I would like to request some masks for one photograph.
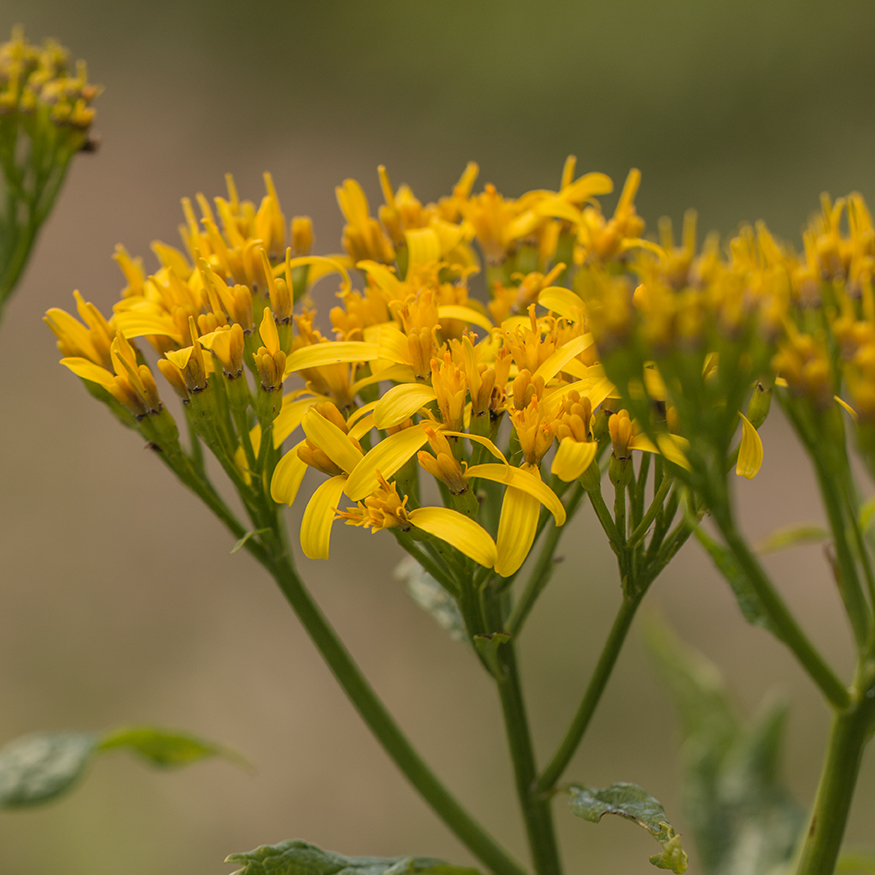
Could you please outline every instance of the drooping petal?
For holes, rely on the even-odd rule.
[[[436,398],[435,391],[431,386],[420,383],[405,383],[391,388],[381,397],[374,411],[374,419],[378,428],[383,429],[391,428],[405,421],[427,404]]]
[[[555,454],[551,467],[551,472],[567,483],[579,478],[593,461],[596,455],[598,447],[597,442],[580,442],[571,437],[566,437],[561,440]]]
[[[497,555],[495,571],[503,577],[508,577],[519,569],[527,557],[535,539],[540,509],[539,500],[526,491],[508,486],[504,496],[496,541]]]
[[[565,524],[566,514],[564,506],[554,492],[535,475],[522,469],[493,463],[471,466],[465,472],[466,479],[471,478],[480,478],[506,484],[524,492],[532,497],[545,506],[553,514],[557,527]]]
[[[834,396],[835,401],[851,416],[855,423],[857,423],[859,419],[859,415],[853,407],[838,396]]]
[[[343,488],[347,479],[345,475],[337,475],[324,482],[316,489],[307,506],[302,520],[300,537],[302,549],[305,555],[310,559],[329,558],[329,546],[331,529],[335,516],[335,511],[343,493]]]
[[[497,559],[496,544],[486,530],[472,519],[452,509],[441,507],[424,507],[409,512],[408,517],[412,525],[446,542],[479,564],[490,568],[494,566]]]
[[[314,410],[308,410],[302,420],[302,426],[307,437],[313,444],[321,449],[340,469],[349,474],[363,458],[361,451],[355,446],[347,435],[336,425]]]
[[[278,503],[292,505],[308,465],[298,457],[298,449],[306,442],[302,441],[289,450],[277,463],[271,482],[270,490],[272,499]]]
[[[442,430],[440,433],[447,437],[452,437],[463,438],[485,447],[492,455],[500,460],[509,467],[509,464],[500,449],[488,438],[478,435],[465,432],[446,431]]]
[[[410,428],[404,429],[383,439],[366,454],[351,473],[345,489],[346,495],[354,501],[362,500],[379,486],[378,471],[387,481],[410,459],[420,450],[427,440],[423,425],[417,425]]]
[[[689,441],[683,437],[665,432],[657,434],[657,444],[654,444],[645,434],[636,434],[628,444],[629,449],[655,453],[660,453],[667,460],[687,470],[692,470],[685,453],[689,446]]]
[[[739,412],[742,422],[742,436],[736,468],[736,474],[750,479],[756,476],[762,464],[764,454],[762,441],[757,431],[745,415]]]
[[[318,343],[300,348],[291,354],[286,361],[284,377],[300,369],[323,367],[330,364],[349,363],[373,361],[378,358],[378,348],[376,344],[354,341],[330,341],[325,343]]]

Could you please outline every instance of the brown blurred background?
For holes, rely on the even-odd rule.
[[[576,153],[579,171],[602,170],[621,183],[631,165],[644,171],[638,208],[649,222],[697,206],[702,227],[731,234],[742,220],[764,218],[776,233],[794,240],[823,189],[837,195],[855,189],[875,201],[874,5],[865,1],[825,4],[792,0],[573,2],[409,2],[233,3],[3,0],[0,38],[20,21],[33,41],[53,35],[88,61],[91,77],[107,88],[97,105],[101,152],[78,159],[0,331],[0,741],[37,729],[94,728],[144,721],[185,728],[235,746],[259,765],[254,777],[220,761],[160,775],[119,754],[104,758],[76,793],[42,810],[0,814],[0,871],[5,875],[220,874],[225,854],[297,836],[348,854],[425,854],[467,863],[468,855],[416,797],[363,727],[266,575],[243,552],[230,557],[231,538],[58,364],[53,338],[39,318],[49,306],[71,307],[74,287],[108,313],[123,282],[110,256],[117,241],[151,262],[150,240],[177,241],[181,195],[223,194],[223,173],[234,172],[242,196],[260,199],[262,171],[272,170],[285,212],[312,215],[320,251],[337,250],[341,223],[332,187],[355,176],[377,203],[376,164],[386,163],[394,183],[409,182],[424,201],[446,193],[470,158],[506,194],[557,185],[565,155]],[[391,573],[399,557],[391,539],[338,529],[332,564],[300,560],[304,577],[399,720],[454,790],[521,856],[524,852],[495,696],[476,662],[411,602]],[[805,801],[813,794],[829,718],[812,686],[778,644],[746,623],[698,548],[689,544],[648,598],[682,637],[719,663],[748,711],[776,687],[793,702],[785,770],[793,790]],[[586,509],[561,549],[565,559],[520,642],[541,762],[551,753],[581,693],[619,597],[612,557]],[[674,712],[634,633],[569,778],[597,785],[619,780],[637,781],[662,800],[682,832]],[[780,524],[820,519],[807,465],[778,416],[763,428],[767,460],[761,476],[736,488],[750,533],[761,536]],[[812,547],[769,562],[806,627],[848,676],[848,634],[820,552]],[[655,844],[624,822],[586,824],[559,804],[555,807],[569,872],[647,873]],[[871,845],[875,768],[867,758],[848,835],[850,843]]]

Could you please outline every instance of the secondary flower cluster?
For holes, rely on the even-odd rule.
[[[478,564],[508,579],[521,567],[546,519],[565,523],[568,484],[580,480],[589,490],[602,453],[627,466],[633,449],[657,452],[679,473],[696,467],[714,444],[726,455],[746,397],[757,379],[763,379],[787,310],[786,256],[763,230],[734,240],[727,260],[712,241],[696,256],[691,224],[679,249],[666,231],[660,244],[647,241],[633,203],[640,175],[632,170],[611,216],[602,211],[596,197],[611,192],[611,180],[594,172],[575,179],[575,161],[568,159],[557,191],[537,190],[509,200],[489,185],[475,195],[476,165],[470,164],[449,196],[423,205],[406,185],[395,190],[380,167],[384,203],[374,218],[359,183],[348,179],[336,192],[346,220],[342,253],[315,257],[308,218],[285,219],[270,177],[260,206],[240,199],[229,176],[227,198],[184,203],[183,251],[159,242],[152,245],[161,267],[151,276],[119,246],[116,257],[128,283],[109,320],[75,293],[81,322],[60,309],[49,310],[46,320],[58,338],[65,364],[125,422],[139,430],[188,484],[206,482],[199,441],[211,448],[243,499],[256,529],[279,503],[293,503],[309,468],[323,478],[305,505],[300,541],[307,557],[327,557],[333,522],[390,530],[429,569],[447,569],[458,584]],[[143,337],[158,355],[157,368],[181,399],[194,438],[190,450],[181,447],[175,422],[161,401],[153,371],[135,343]],[[328,276],[339,277],[338,303],[321,323],[311,305],[312,285]],[[753,425],[743,431],[738,471],[752,477],[763,453]],[[468,284],[483,262],[489,299],[480,301]],[[696,429],[707,422],[710,444]]]

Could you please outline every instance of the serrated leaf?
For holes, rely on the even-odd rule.
[[[619,782],[598,790],[580,785],[572,785],[567,789],[571,796],[571,807],[574,814],[596,824],[607,814],[616,815],[632,821],[647,830],[663,847],[663,853],[650,858],[650,862],[659,868],[666,868],[676,873],[685,873],[688,863],[688,857],[681,847],[680,838],[668,822],[662,805],[652,796],[635,783]]]
[[[113,730],[101,737],[97,747],[97,751],[107,751],[120,748],[130,749],[153,765],[166,768],[179,767],[210,757],[219,756],[245,766],[249,765],[242,755],[214,743],[180,731],[164,729],[150,726],[129,726]]]
[[[700,525],[694,525],[693,531],[696,537],[711,557],[720,572],[728,582],[745,619],[752,624],[768,630],[780,638],[780,634],[767,615],[759,597],[733,555],[730,551],[710,538]]]
[[[0,750],[0,806],[10,808],[36,805],[52,800],[72,788],[83,776],[93,755],[97,741],[97,735],[93,733],[77,732],[46,732],[30,734],[12,741]]]
[[[647,642],[663,676],[674,694],[682,716],[684,780],[684,809],[705,875],[763,875],[778,871],[789,863],[804,823],[804,815],[780,782],[778,766],[786,722],[786,707],[780,702],[771,702],[756,721],[741,721],[713,664],[692,649],[680,643],[668,629],[651,621],[647,629]]]
[[[432,575],[428,574],[413,557],[408,556],[399,563],[394,572],[395,577],[406,582],[407,592],[418,605],[429,613],[454,641],[464,642],[468,640],[463,618],[456,602],[453,598]]]
[[[824,528],[810,524],[797,524],[777,529],[765,538],[757,542],[754,546],[756,552],[762,554],[774,552],[794,546],[805,544],[818,543],[831,539],[830,533]]]
[[[442,861],[430,858],[418,857],[385,858],[365,857],[348,857],[321,849],[316,846],[301,840],[288,840],[275,845],[260,847],[250,852],[234,854],[227,857],[225,862],[243,864],[233,875],[480,875],[475,869],[452,866]]]

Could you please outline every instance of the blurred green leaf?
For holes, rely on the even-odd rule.
[[[391,858],[359,857],[346,857],[317,847],[301,840],[288,840],[272,846],[262,846],[250,852],[234,854],[227,857],[225,862],[243,864],[233,875],[412,875],[417,872],[423,875],[480,875],[475,869],[452,866],[436,859],[411,857]]]
[[[875,871],[875,854],[860,852],[844,852],[840,856],[836,866],[836,873],[848,873],[848,875],[872,875]]]
[[[681,849],[680,838],[667,821],[663,806],[652,796],[635,783],[618,782],[605,788],[595,789],[579,785],[571,785],[568,789],[571,796],[571,806],[574,814],[588,821],[598,823],[605,814],[617,815],[633,821],[648,831],[663,847],[663,854],[650,857],[650,862],[659,868],[665,868],[677,873],[685,873],[688,863],[687,854]]]
[[[428,574],[413,557],[409,556],[403,559],[395,569],[394,576],[406,582],[407,592],[417,604],[431,615],[453,640],[464,642],[468,640],[463,618],[454,599],[432,575]]]
[[[710,538],[700,525],[694,525],[693,531],[696,537],[712,558],[717,568],[730,585],[745,619],[752,624],[768,630],[780,638],[779,633],[768,617],[756,592],[749,582],[745,574],[730,551]]]
[[[684,808],[699,854],[703,871],[709,875],[765,875],[789,862],[804,824],[804,814],[779,781],[778,768],[786,721],[786,707],[780,702],[769,703],[754,722],[742,722],[730,701],[717,669],[705,657],[680,643],[666,627],[651,620],[647,630],[647,641],[664,679],[675,696],[681,718],[683,738]]]
[[[121,748],[133,750],[152,765],[164,767],[182,766],[211,756],[220,756],[244,766],[249,765],[241,755],[215,744],[178,731],[142,726],[116,729],[103,734],[88,732],[46,732],[29,734],[13,741],[0,750],[0,808],[16,808],[48,802],[72,788],[82,777],[95,756],[105,751]]]
[[[825,541],[831,538],[830,532],[821,527],[809,524],[798,524],[790,526],[779,528],[763,539],[757,542],[754,546],[756,552],[762,554],[779,551],[786,548],[803,544],[818,543]]]
[[[219,756],[245,766],[249,765],[242,755],[214,743],[180,731],[163,729],[150,726],[130,726],[113,730],[102,736],[97,747],[98,752],[121,748],[127,748],[138,754],[153,765],[161,767],[179,767],[213,756]]]
[[[95,733],[73,732],[46,732],[27,735],[10,742],[0,750],[0,807],[13,808],[40,804],[51,800],[72,788],[83,775],[93,755],[98,738]]]

